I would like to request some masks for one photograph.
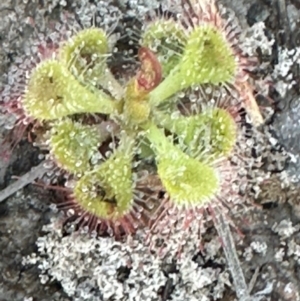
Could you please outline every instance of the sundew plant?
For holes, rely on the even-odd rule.
[[[142,241],[142,256],[147,257],[143,250],[150,249],[155,256],[181,256],[201,247],[201,235],[205,230],[203,223],[212,221],[221,238],[224,251],[238,297],[242,300],[250,300],[249,293],[238,259],[228,225],[233,205],[240,204],[256,164],[251,152],[252,130],[256,124],[262,122],[249,81],[249,72],[253,66],[253,60],[243,55],[239,45],[239,31],[235,22],[215,1],[204,0],[168,0],[170,11],[151,11],[145,14],[141,28],[130,28],[125,37],[116,35],[114,30],[99,26],[83,26],[72,31],[74,21],[72,17],[62,24],[56,24],[48,37],[41,35],[33,46],[35,57],[25,59],[11,71],[10,88],[3,92],[5,106],[16,119],[12,130],[17,142],[25,137],[45,155],[44,165],[51,166],[46,176],[42,178],[42,185],[64,193],[55,203],[66,215],[59,225],[61,231],[82,229],[93,234],[84,237],[90,243],[96,234],[98,240],[124,245],[128,242]],[[68,277],[57,276],[54,270],[53,279],[65,280],[65,288],[70,287]],[[66,249],[68,259],[74,260],[68,253],[77,249],[72,246]],[[120,47],[122,39],[128,42],[126,50]],[[105,256],[114,258],[103,245]],[[103,273],[89,271],[93,274],[106,277]],[[114,291],[108,285],[109,295]],[[53,252],[51,245],[46,252]]]
[[[30,130],[34,137],[35,144],[48,151],[47,160],[53,162],[61,169],[65,180],[59,185],[64,185],[68,193],[65,200],[59,206],[74,217],[79,225],[86,226],[92,231],[118,236],[134,233],[140,226],[149,227],[153,233],[163,233],[167,226],[175,223],[179,212],[184,212],[183,228],[188,228],[193,220],[199,222],[204,210],[220,205],[235,195],[237,183],[242,184],[245,174],[238,174],[242,170],[233,159],[240,156],[239,145],[245,140],[241,112],[250,110],[245,91],[248,62],[238,49],[235,28],[229,21],[222,19],[215,4],[211,1],[191,1],[178,16],[161,15],[147,19],[139,35],[139,48],[135,58],[135,68],[116,73],[108,67],[114,56],[109,34],[103,29],[96,27],[87,28],[77,32],[54,49],[30,71],[23,95],[18,99],[22,112],[17,123],[31,124]]]

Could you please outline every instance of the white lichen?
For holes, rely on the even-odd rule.
[[[291,71],[292,68],[295,68],[295,66],[299,66],[300,62],[300,46],[292,49],[288,49],[284,47],[279,47],[278,52],[278,62],[275,66],[272,76],[275,81],[275,87],[281,97],[285,97],[287,92],[294,86],[298,83],[293,79],[293,75]]]
[[[276,233],[283,239],[285,239],[291,236],[296,230],[296,229],[293,225],[292,221],[288,219],[284,219],[286,220],[282,220],[279,224],[275,223],[272,228],[272,230]]]
[[[275,41],[274,38],[270,39],[266,36],[265,31],[266,27],[264,22],[257,22],[246,30],[242,32],[241,37],[241,48],[245,54],[249,55],[250,56],[256,56],[257,54],[257,50],[259,47],[263,55],[271,55],[272,51],[272,47]]]
[[[257,253],[262,255],[263,257],[266,254],[267,250],[267,246],[266,242],[254,241],[250,244],[250,245],[253,251]]]
[[[119,242],[112,238],[92,237],[85,232],[62,235],[61,227],[58,219],[54,219],[50,224],[44,227],[45,235],[38,238],[37,242],[38,252],[23,259],[23,265],[37,264],[40,271],[40,279],[41,283],[53,280],[60,281],[64,291],[75,301],[92,300],[111,300],[111,299],[128,301],[147,300],[152,301],[159,299],[160,292],[165,286],[168,279],[172,279],[172,283],[175,287],[170,296],[174,301],[191,300],[208,300],[203,296],[208,296],[213,288],[213,300],[221,299],[227,286],[231,286],[228,270],[217,268],[199,266],[193,258],[199,246],[191,241],[197,237],[195,233],[178,258],[171,252],[162,257],[155,251],[150,252],[149,247],[145,243],[147,233],[141,231],[134,238],[130,237],[124,242]],[[168,244],[177,246],[177,241],[182,239],[182,234],[178,231],[169,240]],[[171,272],[167,275],[164,271],[167,264],[174,262],[177,272]],[[215,249],[213,241],[208,249]],[[127,274],[122,275],[122,270],[127,270]],[[204,258],[209,259],[211,254],[209,254]]]

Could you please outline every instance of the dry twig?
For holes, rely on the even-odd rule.
[[[39,164],[39,165],[34,167],[27,173],[22,176],[15,182],[4,189],[0,192],[0,202],[4,201],[6,199],[13,194],[27,185],[31,183],[36,179],[41,177],[50,169],[45,166],[45,161],[44,161]]]
[[[224,215],[220,209],[216,206],[215,222],[214,223],[217,231],[222,240],[223,244],[224,251],[231,274],[235,287],[237,296],[239,301],[249,301],[251,300],[249,292],[241,266],[238,257],[231,231]]]

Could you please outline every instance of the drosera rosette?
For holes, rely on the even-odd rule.
[[[46,123],[50,127],[45,136],[50,158],[65,171],[72,192],[61,206],[74,212],[74,217],[79,216],[78,223],[87,226],[93,230],[108,231],[110,235],[123,233],[132,234],[139,226],[152,224],[157,216],[162,216],[168,206],[164,202],[158,208],[154,208],[161,200],[157,199],[153,208],[152,196],[141,183],[140,172],[149,167],[142,145],[146,143],[151,152],[150,158],[157,166],[141,181],[149,184],[151,177],[158,179],[160,190],[181,208],[203,208],[216,199],[223,187],[229,160],[235,149],[238,137],[238,113],[231,108],[239,109],[241,104],[235,104],[230,98],[230,106],[224,106],[223,94],[217,100],[217,105],[211,105],[201,94],[204,84],[210,85],[217,90],[217,86],[225,86],[234,81],[240,68],[233,49],[221,29],[205,19],[192,23],[164,18],[146,26],[138,54],[138,71],[122,86],[110,73],[106,60],[111,55],[107,36],[101,29],[93,28],[80,31],[64,42],[54,55],[38,64],[30,74],[22,101],[25,112],[34,119]],[[179,92],[188,95],[198,88],[200,94],[196,95],[198,108],[194,111],[192,98],[180,99]],[[101,129],[106,122],[115,128],[111,133],[107,127],[103,138]],[[170,35],[170,28],[175,35]]]
[[[106,34],[100,28],[85,29],[64,42],[53,56],[42,61],[30,74],[21,103],[26,114],[35,120],[47,123],[47,132],[43,137],[52,161],[64,170],[65,183],[58,183],[58,189],[67,189],[66,200],[58,202],[58,207],[66,212],[68,220],[97,234],[119,237],[134,234],[141,227],[148,227],[150,242],[156,244],[157,239],[163,242],[164,250],[176,253],[186,243],[201,244],[201,229],[206,214],[213,220],[216,212],[227,214],[235,203],[241,200],[240,192],[247,183],[248,157],[243,157],[247,138],[244,131],[242,112],[247,106],[240,94],[239,84],[247,77],[243,67],[243,59],[236,50],[235,32],[229,21],[224,23],[213,1],[191,0],[179,16],[153,20],[145,28],[145,33],[141,37],[136,73],[124,72],[127,80],[117,81],[112,75],[106,61],[113,50],[108,47]],[[182,239],[175,244],[168,246],[168,237],[177,233],[182,234]],[[190,232],[199,232],[199,241],[189,243],[186,238]],[[213,90],[213,97],[207,99],[206,88]]]

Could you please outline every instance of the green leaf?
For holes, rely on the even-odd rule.
[[[70,119],[65,119],[55,124],[51,130],[50,146],[50,151],[58,163],[66,170],[72,173],[83,173],[89,171],[92,167],[91,160],[96,157],[99,152],[98,149],[102,141],[101,138],[100,133],[95,126],[84,125],[78,122],[74,122]]]
[[[91,172],[87,173],[78,181],[74,190],[74,195],[79,205],[85,210],[91,214],[103,219],[115,220],[124,216],[132,209],[133,199],[132,161],[134,140],[129,137],[124,137],[121,141],[119,147],[107,160]]]
[[[77,113],[98,113],[111,114],[115,109],[115,104],[104,92],[100,91],[93,93],[80,84],[64,65],[53,59],[40,63],[32,73],[29,80],[23,99],[23,106],[28,115],[39,120],[47,120],[56,119]]]
[[[59,52],[61,62],[65,64],[74,76],[82,82],[86,84],[91,84],[96,86],[105,73],[106,63],[109,51],[108,40],[105,32],[99,28],[88,28],[80,31],[62,46]]]
[[[163,19],[159,20],[155,20],[147,25],[143,34],[141,44],[146,47],[150,48],[156,55],[158,59],[162,66],[163,72],[163,77],[166,77],[170,72],[179,62],[183,53],[184,49],[187,39],[187,35],[184,30],[182,26],[177,22],[171,19]]]
[[[237,134],[237,126],[234,119],[227,110],[215,107],[217,108],[208,108],[199,114],[187,116],[178,115],[172,118],[169,114],[167,114],[156,112],[156,119],[160,125],[177,135],[179,146],[190,156],[199,160],[203,160],[207,159],[214,160],[223,157],[227,157],[231,152],[235,146]]]
[[[179,148],[173,145],[164,135],[162,131],[157,128],[154,124],[150,123],[148,125],[147,137],[152,144],[152,147],[156,155],[158,174],[172,202],[177,206],[202,206],[211,200],[217,193],[220,187],[218,175],[214,169],[207,164],[201,162],[187,155]]]
[[[151,92],[151,101],[152,105],[157,105],[176,93],[191,86],[208,83],[213,84],[224,84],[233,81],[237,71],[237,65],[233,50],[221,31],[214,26],[206,25],[202,25],[194,28],[187,40],[181,60],[162,83]]]

